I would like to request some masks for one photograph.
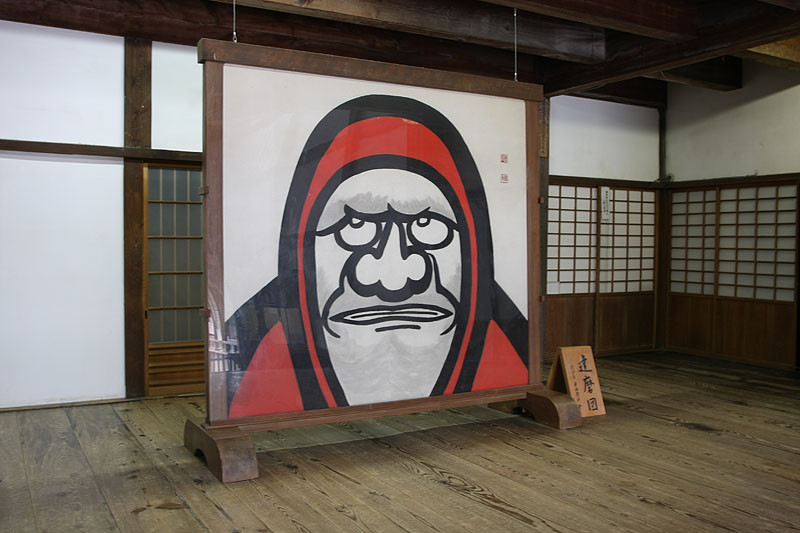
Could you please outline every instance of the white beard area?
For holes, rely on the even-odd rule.
[[[326,332],[326,340],[330,359],[349,404],[356,405],[428,397],[438,378],[450,348],[456,328],[452,328],[443,336],[441,323],[421,324],[421,329],[400,329],[376,332],[374,326],[336,324],[336,332],[341,336],[337,339]]]

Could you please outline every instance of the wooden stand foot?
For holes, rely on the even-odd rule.
[[[574,428],[582,425],[582,419],[579,405],[568,395],[548,389],[544,389],[528,393],[526,398],[519,401],[520,406],[533,416],[537,422],[560,429]]]
[[[184,446],[196,455],[198,451],[202,453],[206,460],[208,469],[221,481],[225,483],[257,478],[259,474],[254,446],[248,434],[237,428],[213,429],[208,429],[191,420],[187,420],[184,429]]]

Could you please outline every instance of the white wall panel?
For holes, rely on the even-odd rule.
[[[658,177],[659,165],[658,112],[654,109],[606,102],[576,97],[561,96],[551,99],[550,140],[550,151],[549,168],[551,175],[557,175],[645,181],[655,181]]]
[[[154,42],[152,50],[152,144],[153,148],[192,151],[202,151],[202,103],[202,65],[197,62],[197,52],[195,47]]]
[[[124,397],[123,224],[123,162],[109,159],[25,154],[0,151],[0,299],[0,338],[4,339],[0,357],[0,408],[30,405]]]
[[[123,142],[124,112],[124,38],[9,22],[0,20],[0,70],[2,77],[0,84],[0,138],[39,141],[121,146]]]
[[[676,181],[800,172],[800,136],[797,131],[800,118],[800,72],[744,61],[743,88],[735,91],[723,92],[675,84],[669,84],[666,147],[666,169]]]

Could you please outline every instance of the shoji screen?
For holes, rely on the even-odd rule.
[[[548,237],[547,294],[582,294],[595,293],[597,216],[597,189],[593,187],[551,185],[549,189],[548,212]]]
[[[714,295],[716,246],[715,236],[716,230],[716,190],[677,192],[672,195],[672,217],[670,291],[710,295]]]
[[[746,185],[673,192],[671,204],[670,293],[668,301],[668,347],[707,353],[750,362],[790,368],[795,366],[796,325],[797,183]]]
[[[608,221],[600,222],[600,236],[599,293],[615,293],[652,291],[654,286],[655,236],[655,193],[650,191],[610,188],[611,208]]]
[[[796,185],[784,185],[722,189],[720,193],[720,219],[718,295],[781,301],[795,301],[795,267]]]
[[[596,353],[613,353],[653,347],[653,330],[656,233],[656,193],[652,190],[613,186],[608,189],[609,206],[607,219],[600,220],[600,186],[559,183],[555,178],[549,188],[548,213],[546,353],[552,356],[560,345],[593,344]]]

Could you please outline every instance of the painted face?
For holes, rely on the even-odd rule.
[[[459,304],[461,281],[461,245],[454,212],[442,192],[428,179],[408,171],[393,169],[374,169],[352,176],[335,190],[322,212],[316,229],[315,252],[317,295],[330,360],[350,405],[423,397],[431,393],[452,344]]]

